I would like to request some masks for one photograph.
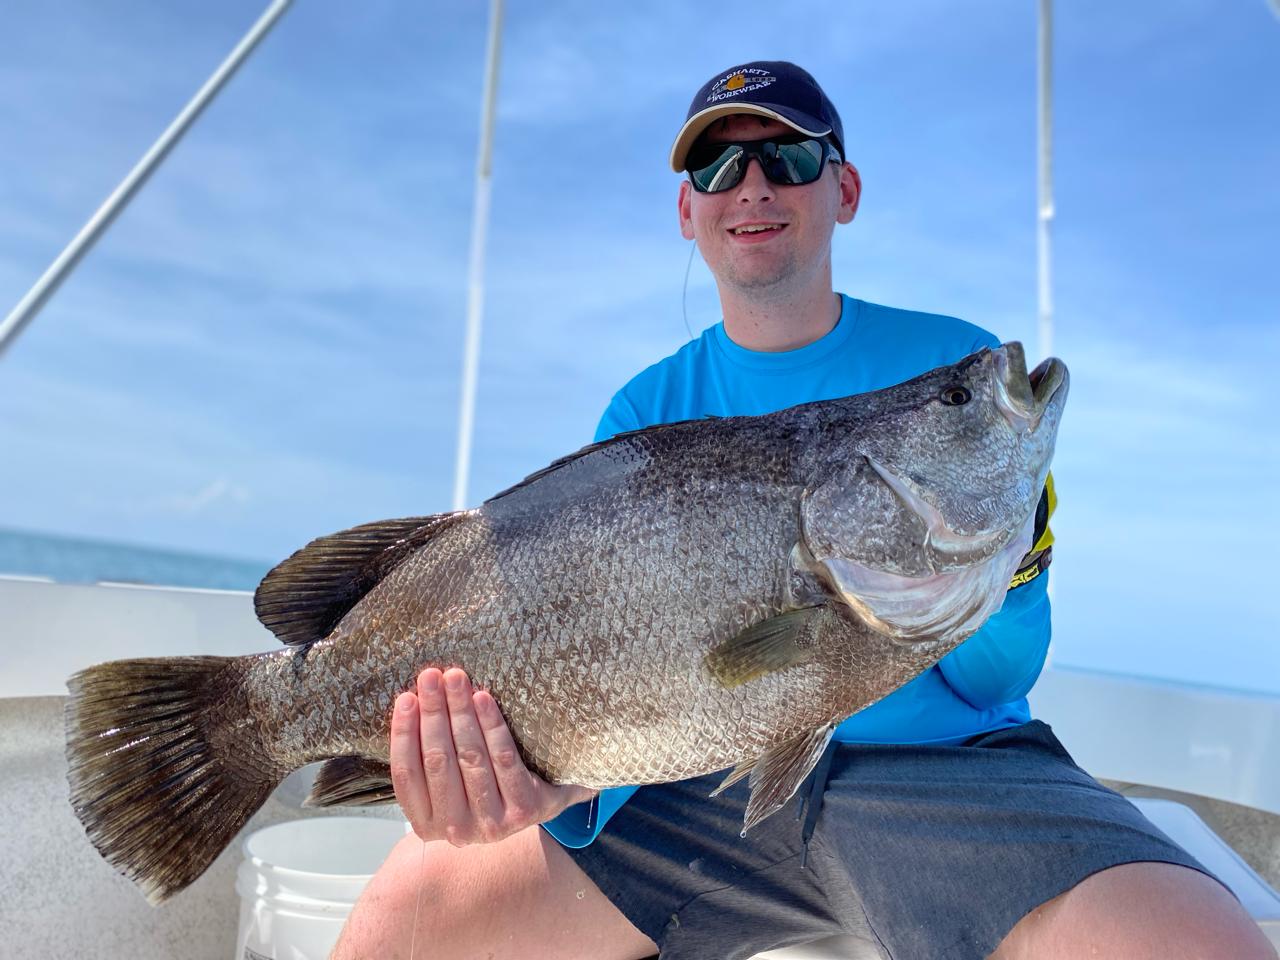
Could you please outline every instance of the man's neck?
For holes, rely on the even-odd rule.
[[[756,291],[741,291],[722,284],[719,289],[725,332],[733,342],[747,349],[763,352],[781,352],[800,348],[821,338],[834,328],[840,317],[841,308],[840,297],[832,291],[829,278],[826,283],[805,291],[777,297],[760,297]]]

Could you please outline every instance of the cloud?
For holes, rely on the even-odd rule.
[[[1271,641],[1270,584],[1262,567],[1252,562],[1259,545],[1280,537],[1280,518],[1271,506],[1273,479],[1280,471],[1280,443],[1270,409],[1269,369],[1280,352],[1280,331],[1243,326],[1205,331],[1200,353],[1177,352],[1136,328],[1077,320],[1061,332],[1060,352],[1072,369],[1072,384],[1054,465],[1061,501],[1054,525],[1059,537],[1054,567],[1056,662],[1260,689],[1280,670],[1280,653]]]
[[[165,508],[191,514],[204,512],[216,504],[225,503],[236,505],[247,504],[251,498],[249,490],[245,486],[232,483],[223,476],[214,480],[193,494],[186,496],[178,495],[161,502],[161,509]]]

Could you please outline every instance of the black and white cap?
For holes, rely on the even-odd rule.
[[[673,171],[683,172],[689,149],[697,138],[713,121],[730,114],[756,114],[779,120],[801,133],[816,137],[829,137],[844,156],[842,125],[836,109],[813,77],[795,64],[784,61],[757,61],[734,67],[715,76],[698,91],[690,105],[687,117],[671,149],[670,161]]]

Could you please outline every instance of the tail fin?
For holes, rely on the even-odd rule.
[[[280,777],[254,734],[238,671],[226,669],[237,657],[179,657],[124,660],[102,664],[74,674],[67,683],[71,694],[65,712],[71,803],[99,854],[139,886],[152,904],[160,903],[198,878],[268,797]]]

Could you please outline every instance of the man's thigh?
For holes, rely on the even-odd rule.
[[[333,960],[377,957],[410,959],[410,943],[414,941],[414,960],[490,957],[494,960],[525,960],[532,956],[554,960],[639,960],[657,953],[657,947],[628,921],[553,839],[534,826],[497,843],[455,848],[444,842],[426,844],[411,834],[399,843],[371,881],[350,916],[332,956]]]
[[[1077,766],[1045,723],[1035,722],[978,737],[963,746],[856,747],[837,754],[814,841],[822,855],[838,865],[891,956],[922,956],[960,960],[987,957],[1023,917],[1094,875],[1123,864],[1170,864],[1204,873],[1204,868],[1147,820],[1129,801],[1102,786]]]
[[[1078,957],[1112,957],[1136,960],[1274,960],[1275,953],[1256,924],[1233,896],[1217,882],[1202,873],[1165,863],[1129,863],[1102,870],[1025,916],[1005,939],[991,960],[1073,960]]]

